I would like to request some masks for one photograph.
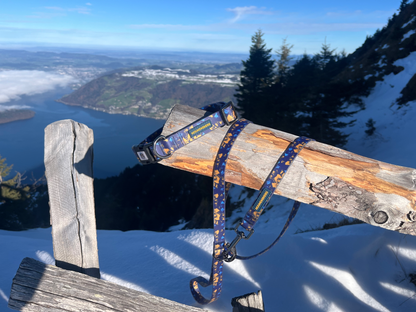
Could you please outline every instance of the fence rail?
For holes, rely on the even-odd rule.
[[[295,160],[277,189],[276,194],[355,218],[372,225],[407,234],[416,235],[416,170],[386,163],[365,157],[328,145],[310,141]],[[225,174],[226,181],[256,189],[260,188],[279,156],[296,136],[273,129],[250,123],[238,137],[230,154]],[[208,176],[212,176],[213,165],[218,148],[227,130],[224,126],[176,151],[171,157],[160,162],[164,165],[191,172]],[[161,134],[167,136],[204,116],[204,111],[182,105],[176,105],[172,110]]]

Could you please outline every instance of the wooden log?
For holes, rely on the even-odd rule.
[[[188,306],[163,298],[140,292],[106,281],[94,278],[87,275],[45,264],[30,258],[24,258],[13,280],[8,306],[12,309],[22,311],[80,311],[107,312],[111,311],[160,312],[174,311],[183,312],[196,312],[205,310],[194,307]]]
[[[49,195],[54,255],[56,261],[56,265],[62,268],[78,271],[98,278],[100,277],[98,255],[93,188],[93,131],[86,126],[71,120],[63,120],[52,123],[45,128],[45,153],[44,158]]]
[[[386,163],[357,155],[335,147],[317,142],[310,142],[301,152],[288,171],[275,193],[286,197],[333,211],[351,217],[359,219],[367,223],[406,234],[416,235],[416,213],[415,209],[416,199],[416,170]],[[262,185],[280,155],[296,136],[273,129],[250,123],[239,136],[230,154],[225,175],[226,181],[258,190]],[[170,158],[163,160],[160,164],[212,177],[213,163],[220,144],[228,128],[224,127],[204,136],[175,152]],[[204,111],[186,106],[176,105],[173,109],[165,124],[162,134],[166,136],[182,128],[200,118],[204,115]]]
[[[264,305],[262,296],[262,292],[260,290],[256,293],[252,293],[248,294],[238,297],[233,298],[231,302],[231,304],[233,308],[232,312],[264,312]]]

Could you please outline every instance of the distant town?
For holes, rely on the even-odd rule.
[[[174,69],[166,68],[162,69],[148,69],[127,71],[121,75],[125,77],[130,77],[143,78],[155,80],[161,82],[166,82],[170,80],[178,79],[188,83],[209,84],[218,84],[221,86],[235,86],[239,81],[240,75],[236,74],[205,74],[193,73],[188,69]]]

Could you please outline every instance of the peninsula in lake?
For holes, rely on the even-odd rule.
[[[231,100],[235,102],[234,94],[239,78],[239,64],[228,64],[228,66],[222,66],[217,73],[205,73],[190,69],[172,69],[159,66],[153,66],[149,68],[136,68],[118,71],[104,75],[89,82],[77,90],[56,101],[69,105],[80,106],[113,114],[128,114],[157,119],[166,119],[170,111],[175,104],[181,104],[199,108],[207,104],[222,101],[227,102]]]
[[[11,110],[0,111],[0,124],[2,124],[14,121],[29,119],[34,117],[35,113],[36,112],[26,109],[9,109]]]

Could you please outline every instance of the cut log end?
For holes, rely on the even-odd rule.
[[[252,293],[248,294],[238,297],[233,298],[231,302],[231,304],[233,308],[232,312],[264,312],[264,306],[261,289],[256,293]]]

